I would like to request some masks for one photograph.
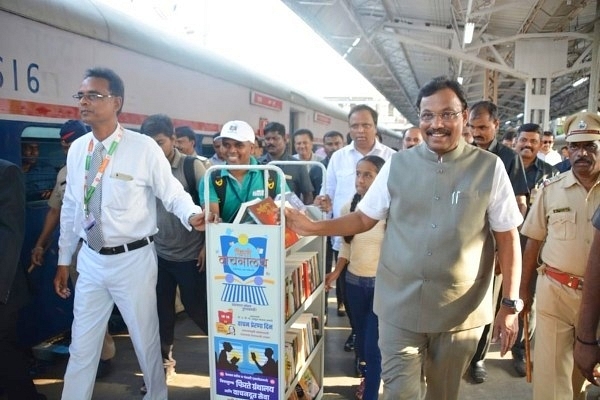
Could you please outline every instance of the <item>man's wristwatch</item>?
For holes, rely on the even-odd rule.
[[[516,299],[502,298],[501,302],[502,306],[512,309],[514,313],[518,313],[522,311],[524,307],[524,303],[522,299]]]

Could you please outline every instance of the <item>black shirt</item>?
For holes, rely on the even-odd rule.
[[[494,139],[488,148],[490,152],[497,155],[502,161],[508,174],[513,190],[516,196],[529,194],[529,190],[522,161],[519,154],[512,149],[503,145]]]
[[[530,190],[539,185],[545,180],[551,177],[559,174],[559,170],[553,166],[543,161],[536,157],[534,162],[530,166],[525,169],[525,173],[528,187]]]
[[[303,195],[305,193],[312,195],[313,191],[313,186],[310,179],[308,171],[305,165],[277,165],[284,172],[288,186],[298,197],[304,200]],[[258,162],[262,164],[267,164],[272,161],[300,161],[285,153],[283,154],[279,160],[274,160],[268,153],[258,159]]]

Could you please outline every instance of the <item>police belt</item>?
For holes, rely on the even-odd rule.
[[[582,290],[584,281],[582,277],[574,275],[569,274],[561,271],[555,268],[551,267],[546,264],[544,270],[545,274],[549,277],[557,282],[570,288],[578,290]]]

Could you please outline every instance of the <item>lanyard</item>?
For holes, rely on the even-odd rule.
[[[94,148],[94,142],[91,138],[88,146],[88,153],[85,161],[85,165],[84,208],[87,214],[89,202],[92,196],[100,182],[105,170],[113,156],[123,135],[123,128],[119,127],[120,129],[115,139],[112,143],[99,168],[90,186],[87,186],[87,180],[91,162],[92,155]]]

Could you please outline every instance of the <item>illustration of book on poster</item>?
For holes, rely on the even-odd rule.
[[[279,272],[281,257],[279,245],[280,231],[278,227],[267,227],[255,224],[218,224],[211,228],[211,240],[217,239],[216,254],[207,255],[207,262],[212,262],[207,279],[212,288],[212,297],[209,302],[214,324],[211,328],[215,333],[212,338],[216,368],[215,378],[217,399],[277,399],[279,391],[279,376],[278,345],[283,311],[279,300]]]

